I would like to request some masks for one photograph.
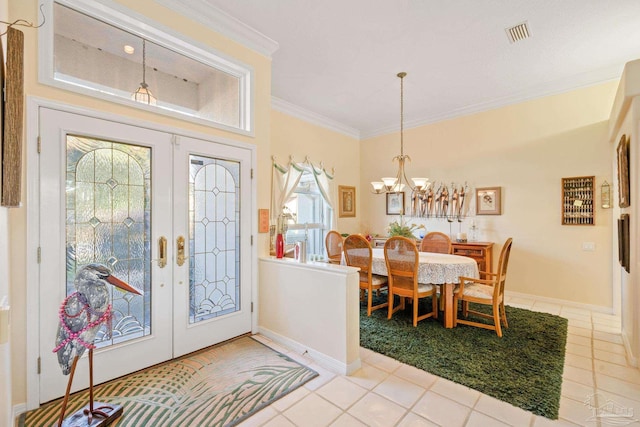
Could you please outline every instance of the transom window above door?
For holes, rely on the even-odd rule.
[[[54,23],[40,28],[40,82],[76,92],[205,124],[245,134],[252,133],[251,96],[252,73],[249,67],[224,57],[211,49],[160,28],[147,18],[114,3],[112,9],[93,1],[79,0],[48,0],[45,12],[47,22]]]

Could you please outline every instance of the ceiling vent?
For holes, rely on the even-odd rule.
[[[510,43],[513,43],[529,38],[530,34],[527,22],[526,21],[519,24],[505,29]]]

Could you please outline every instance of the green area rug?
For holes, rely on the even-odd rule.
[[[160,426],[176,427],[233,426],[317,376],[316,372],[279,353],[249,337],[243,337],[127,376],[101,385],[94,389],[96,401],[121,404],[125,413],[111,425],[121,427]],[[60,401],[55,401],[22,415],[19,426],[53,426],[60,413]],[[71,395],[67,415],[71,415],[88,403],[88,390]]]
[[[387,308],[374,311],[369,318],[366,313],[366,304],[360,304],[360,340],[361,346],[436,375],[466,386],[546,418],[557,419],[559,407],[567,332],[567,320],[561,317],[507,306],[506,311],[509,328],[503,328],[503,337],[499,338],[494,331],[463,325],[450,329],[445,329],[440,320],[428,319],[419,322],[416,328],[412,327],[410,303],[405,310],[393,314],[392,320],[387,320]],[[422,304],[429,306],[432,302],[421,300],[421,313],[428,310]],[[475,310],[485,310],[479,306],[471,304]]]

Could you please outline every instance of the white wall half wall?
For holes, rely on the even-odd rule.
[[[277,342],[295,350],[300,354],[308,353],[321,366],[343,375],[348,375],[360,368],[359,347],[359,276],[357,268],[318,262],[300,263],[290,258],[263,257],[259,261],[259,288],[258,323],[260,333]]]

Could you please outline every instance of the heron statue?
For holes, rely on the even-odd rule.
[[[76,291],[65,298],[60,307],[59,314],[59,324],[56,340],[56,346],[53,351],[57,356],[64,375],[69,375],[66,392],[62,405],[58,426],[71,425],[77,425],[78,419],[85,419],[88,426],[101,425],[107,425],[122,413],[122,407],[117,407],[118,411],[114,411],[115,407],[102,404],[94,409],[93,392],[93,358],[94,340],[98,332],[103,325],[107,325],[107,330],[110,335],[112,313],[110,301],[109,283],[124,291],[142,295],[141,291],[136,289],[112,275],[110,269],[100,264],[90,264],[81,268],[76,275],[75,284]],[[88,348],[89,364],[89,405],[71,416],[68,424],[64,418],[74,374],[78,360]],[[94,417],[104,418],[105,423],[93,424]]]

